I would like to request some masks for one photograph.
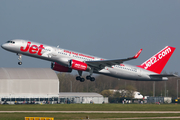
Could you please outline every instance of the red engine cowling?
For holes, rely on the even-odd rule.
[[[55,62],[54,62],[52,63],[51,64],[51,69],[52,69],[56,71],[63,72],[72,72],[72,69],[68,67],[66,67]]]
[[[74,60],[70,60],[69,65],[69,67],[76,70],[85,71],[89,71],[92,69],[85,63],[80,61]]]

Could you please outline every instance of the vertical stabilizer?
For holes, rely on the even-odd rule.
[[[166,46],[165,48],[156,54],[145,62],[142,64],[137,66],[139,67],[153,72],[160,74],[163,69],[173,53],[176,48],[170,46]]]

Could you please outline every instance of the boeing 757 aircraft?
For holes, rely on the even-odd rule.
[[[176,75],[169,75],[160,74],[163,69],[176,48],[169,46],[167,46],[159,52],[146,61],[140,65],[132,66],[133,65],[124,64],[124,62],[138,58],[142,50],[142,49],[139,50],[135,56],[123,59],[114,59],[110,60],[97,57],[77,52],[57,47],[54,47],[43,44],[30,41],[29,40],[15,39],[16,40],[11,40],[1,45],[2,48],[11,52],[17,53],[19,61],[18,64],[21,65],[22,63],[22,55],[25,55],[45,60],[51,61],[51,68],[56,71],[63,72],[70,72],[73,70],[77,70],[79,75],[79,76],[76,77],[76,80],[81,80],[79,81],[84,82],[85,80],[82,76],[82,72],[85,71],[89,72],[89,75],[85,78],[88,80],[93,81],[96,79],[91,75],[94,73],[101,74],[117,78],[124,79],[132,80],[147,81],[157,81],[168,80],[168,77],[172,77]]]

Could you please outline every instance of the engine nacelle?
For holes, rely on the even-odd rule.
[[[76,60],[70,60],[69,63],[69,67],[76,70],[85,71],[90,71],[91,69],[86,63]]]
[[[63,72],[72,72],[72,69],[68,67],[66,67],[55,62],[52,62],[51,65],[51,69],[52,69],[56,71]]]

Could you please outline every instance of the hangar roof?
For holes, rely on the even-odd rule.
[[[59,97],[101,97],[103,96],[97,93],[81,92],[60,92],[59,95]]]
[[[48,68],[0,68],[0,80],[3,79],[58,79],[57,75],[56,74],[52,69]]]

